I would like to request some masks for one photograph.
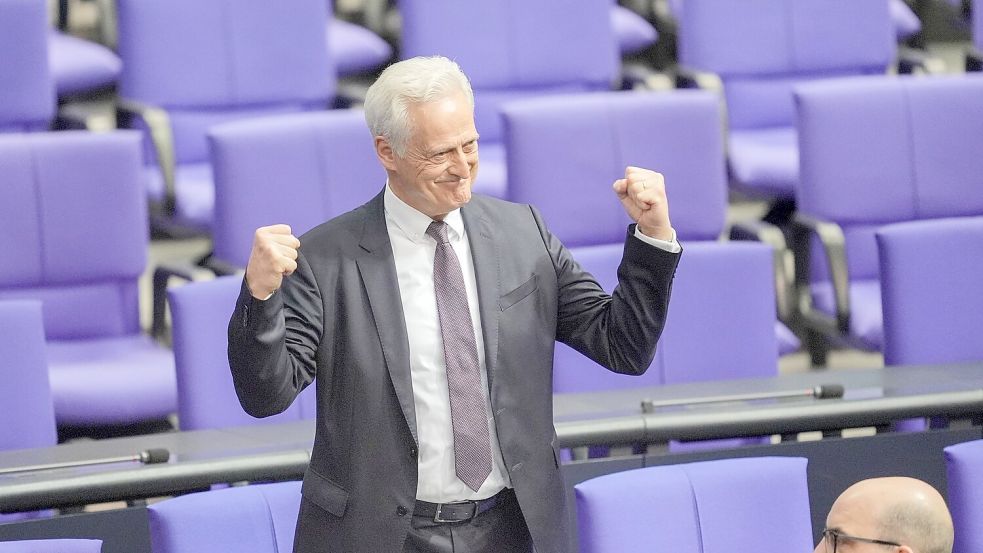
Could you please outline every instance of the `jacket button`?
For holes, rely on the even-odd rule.
[[[412,458],[416,458],[417,456],[418,451],[416,447],[415,446],[411,446],[409,450],[409,453]]]
[[[400,517],[404,516],[408,513],[406,508],[402,506],[398,506],[396,510],[397,515]]]

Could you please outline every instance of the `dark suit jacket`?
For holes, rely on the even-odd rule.
[[[393,256],[384,216],[383,194],[358,209],[320,225],[302,237],[297,271],[285,279],[281,289],[266,301],[254,300],[244,285],[229,326],[229,357],[237,393],[245,410],[258,418],[283,411],[315,376],[318,411],[311,463],[304,480],[295,547],[297,552],[400,552],[407,533],[417,488],[417,432],[407,338]],[[461,210],[473,252],[491,402],[503,457],[538,553],[565,552],[569,536],[552,414],[552,364],[555,339],[563,341],[615,372],[641,374],[649,366],[665,319],[672,277],[679,257],[641,242],[629,233],[619,272],[619,288],[609,297],[546,229],[537,211],[532,207],[476,196]]]

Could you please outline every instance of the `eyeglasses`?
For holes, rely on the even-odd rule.
[[[887,546],[900,547],[901,544],[894,542],[848,535],[831,529],[824,529],[822,534],[825,547],[826,553],[837,553],[837,547],[841,540],[868,543]]]

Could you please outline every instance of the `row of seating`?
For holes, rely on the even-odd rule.
[[[784,257],[782,249],[712,243],[724,230],[726,196],[716,100],[706,92],[682,91],[670,94],[607,93],[513,103],[504,109],[506,139],[517,198],[538,205],[551,228],[607,286],[613,286],[626,220],[606,183],[628,163],[662,168],[668,178],[676,230],[687,247],[665,337],[654,367],[642,380],[620,379],[582,367],[590,362],[560,347],[557,354],[557,392],[621,385],[775,375],[777,371],[776,296],[782,298]],[[114,424],[164,416],[177,408],[174,371],[170,353],[139,333],[136,280],[146,264],[147,232],[142,190],[134,186],[140,170],[139,136],[120,131],[114,134],[40,133],[0,137],[0,170],[7,185],[0,210],[11,223],[0,278],[0,298],[43,298],[52,383],[59,422],[71,424]],[[983,138],[980,127],[983,78],[895,79],[874,77],[805,89],[799,98],[804,114],[803,136],[807,179],[832,192],[804,192],[806,209],[817,196],[849,216],[840,223],[875,216],[848,237],[850,260],[867,271],[869,288],[878,289],[874,232],[880,224],[919,218],[983,214],[973,187],[979,161],[971,154]],[[350,110],[316,115],[259,119],[220,126],[211,133],[221,224],[216,227],[214,262],[227,270],[244,267],[254,229],[271,221],[287,222],[299,234],[371,197],[384,180],[359,114]],[[876,123],[909,119],[938,122],[934,130],[910,125],[885,134]],[[859,131],[846,133],[835,123],[851,103],[857,106],[845,120]],[[887,172],[892,164],[915,169],[908,179]],[[901,206],[887,213],[884,195],[897,205],[919,205],[920,212]],[[898,145],[889,158],[878,151],[890,138]],[[90,227],[99,220],[99,233],[79,232]],[[877,133],[879,140],[868,139],[860,131]],[[812,150],[826,155],[814,163]],[[545,179],[543,166],[554,168]]]
[[[751,457],[642,468],[600,476],[575,485],[580,551],[587,553],[626,553],[646,551],[681,551],[699,553],[719,553],[736,550],[752,550],[767,553],[807,552],[814,542],[807,479],[807,459],[795,457]],[[217,551],[268,553],[291,550],[302,490],[300,481],[219,489],[191,494],[159,502],[148,508],[152,552],[157,553],[203,553]],[[954,553],[976,553],[983,548],[983,440],[953,445],[944,449],[948,476],[948,500],[955,528]],[[82,539],[72,544],[53,542],[0,542],[0,553],[98,553],[97,542]]]

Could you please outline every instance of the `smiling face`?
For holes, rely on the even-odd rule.
[[[390,187],[395,195],[412,207],[436,220],[440,220],[449,212],[466,204],[471,199],[471,190],[478,167],[478,138],[471,105],[464,93],[457,92],[431,102],[412,103],[408,107],[411,132],[404,155],[397,155],[384,137],[376,136],[375,141],[377,153],[388,174]]]

